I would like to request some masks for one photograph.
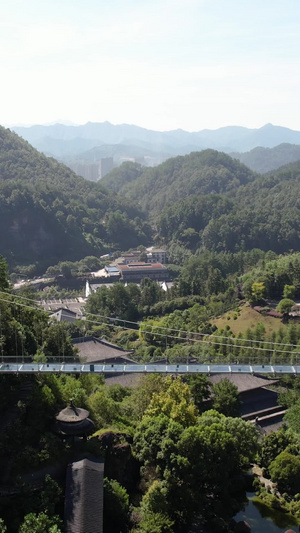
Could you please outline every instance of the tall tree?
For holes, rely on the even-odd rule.
[[[226,378],[217,383],[213,386],[213,405],[214,409],[227,416],[239,416],[240,403],[237,386],[230,382],[229,378]]]
[[[0,255],[0,290],[4,290],[8,288],[9,287],[8,278],[8,266],[4,258]]]

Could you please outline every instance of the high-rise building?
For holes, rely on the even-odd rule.
[[[106,158],[101,158],[99,162],[99,166],[98,173],[99,178],[97,179],[102,179],[113,167],[113,159],[112,157],[108,157]]]

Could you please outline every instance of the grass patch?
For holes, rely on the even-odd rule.
[[[235,335],[240,333],[245,334],[248,328],[255,328],[259,322],[265,326],[267,337],[273,332],[277,332],[281,328],[286,328],[286,324],[283,324],[281,319],[269,316],[264,316],[256,311],[248,305],[244,304],[239,311],[233,310],[216,319],[212,319],[211,322],[219,329],[225,329],[228,324]]]
[[[103,428],[100,429],[96,431],[92,434],[92,437],[97,437],[101,436],[101,435],[111,431],[115,433],[125,433],[129,435],[133,435],[134,431],[134,429],[130,426],[121,425],[121,426],[114,425],[110,425],[110,426]]]

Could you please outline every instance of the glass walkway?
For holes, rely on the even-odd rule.
[[[4,374],[33,373],[66,373],[70,374],[91,373],[112,374],[137,373],[190,374],[196,373],[212,375],[213,374],[270,374],[274,375],[291,374],[300,374],[300,366],[261,364],[263,365],[229,364],[161,364],[94,364],[70,363],[18,363],[14,362],[4,363],[0,363],[0,373]]]

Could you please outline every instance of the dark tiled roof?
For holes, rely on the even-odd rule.
[[[113,385],[118,384],[125,387],[129,387],[133,388],[139,386],[141,383],[141,375],[136,373],[127,373],[125,374],[121,374],[117,375],[113,374],[107,374],[105,377],[105,383],[108,385]]]
[[[85,419],[89,416],[89,412],[87,410],[74,406],[71,402],[71,405],[60,411],[58,415],[56,416],[56,420],[70,423],[77,422],[81,421]]]
[[[277,383],[278,383],[278,379],[273,380],[260,377],[260,376],[248,374],[217,374],[210,377],[209,376],[209,380],[214,384],[220,381],[225,378],[229,379],[232,383],[236,385],[238,388],[239,393],[247,391],[256,389]]]
[[[94,423],[88,418],[85,419],[78,422],[68,423],[69,422],[56,421],[54,427],[54,431],[61,435],[72,436],[83,436],[90,435],[94,430]]]
[[[103,488],[104,462],[97,459],[84,459],[76,462],[69,465],[67,471],[66,487],[65,510],[65,527],[66,533],[103,533]]]
[[[119,361],[121,358],[124,363],[128,362],[132,362],[129,356],[130,356],[132,352],[125,351],[121,348],[115,345],[109,343],[104,340],[92,337],[81,338],[81,342],[77,342],[80,340],[74,339],[73,343],[79,351],[79,355],[84,362],[91,363],[109,361],[118,359]]]
[[[77,316],[77,313],[68,309],[64,308],[62,308],[55,310],[50,316],[50,318],[54,318],[58,321],[67,321],[71,322],[76,320]]]
[[[266,313],[267,316],[277,317],[275,318],[281,318],[283,317],[283,313],[278,312],[274,310],[271,310]]]
[[[138,271],[136,272],[147,270],[151,271],[156,270],[161,270],[165,271],[167,269],[160,263],[150,263],[134,262],[136,263],[132,263],[125,265],[118,265],[118,269],[122,271]]]
[[[63,313],[67,315],[74,316],[72,315],[76,315],[76,312],[73,311],[69,309],[62,307],[56,309],[55,308],[54,313],[57,313],[61,311]]]

